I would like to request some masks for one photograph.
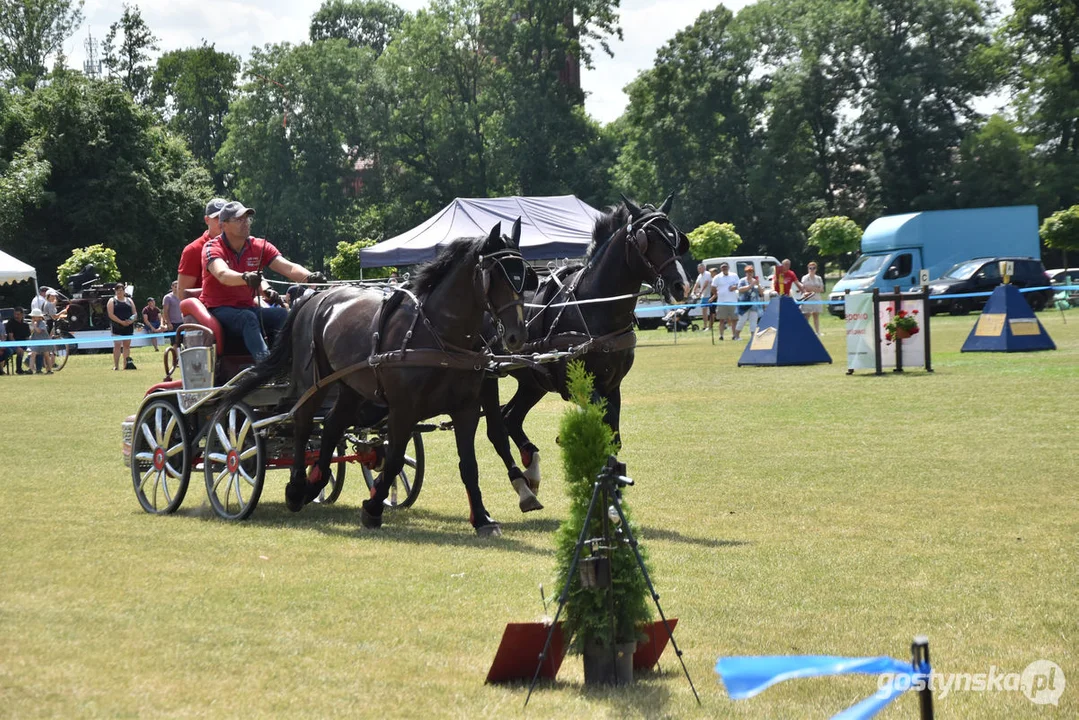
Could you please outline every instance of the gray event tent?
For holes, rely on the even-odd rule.
[[[593,226],[602,213],[572,195],[546,197],[458,198],[419,226],[361,251],[361,267],[405,266],[428,261],[436,255],[440,246],[460,238],[487,235],[496,222],[502,222],[503,233],[507,233],[518,216],[522,219],[521,250],[527,261],[583,256],[590,242]]]

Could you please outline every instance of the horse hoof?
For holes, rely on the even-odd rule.
[[[528,499],[523,499],[519,501],[519,507],[522,513],[526,513],[544,509],[544,505],[533,495]]]
[[[373,515],[368,512],[366,508],[361,505],[361,522],[364,527],[370,529],[379,529],[382,525],[382,517]]]
[[[543,509],[543,505],[533,493],[526,478],[520,475],[511,480],[511,484],[519,496],[519,508],[524,513]]]
[[[492,523],[475,528],[476,534],[480,537],[501,537],[502,533],[500,525],[497,523]]]
[[[306,488],[302,486],[297,486],[290,482],[285,489],[285,502],[288,509],[293,512],[298,512],[303,508],[306,502]]]

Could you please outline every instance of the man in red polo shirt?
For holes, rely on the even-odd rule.
[[[780,267],[776,270],[773,282],[773,289],[777,294],[790,296],[792,285],[797,287],[800,293],[803,290],[802,285],[798,279],[796,274],[791,270],[791,261],[788,259],[784,259]]]
[[[254,293],[262,287],[261,270],[267,267],[296,282],[319,282],[323,280],[321,273],[310,273],[307,269],[284,258],[274,246],[264,239],[250,236],[249,231],[253,211],[234,201],[226,204],[220,211],[218,218],[223,233],[205,244],[201,296],[201,301],[221,324],[226,333],[243,337],[247,349],[257,361],[262,360],[269,352],[261,331],[263,326],[272,333],[284,325],[288,310],[278,307],[261,307],[255,302]]]
[[[178,267],[177,286],[174,290],[175,297],[182,300],[190,296],[197,296],[197,293],[188,293],[187,290],[196,290],[200,288],[203,271],[203,252],[205,244],[213,238],[221,234],[219,214],[227,201],[220,198],[214,198],[206,205],[204,219],[207,229],[201,236],[190,243],[183,249]]]

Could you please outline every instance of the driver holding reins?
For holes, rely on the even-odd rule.
[[[261,271],[267,267],[295,282],[324,282],[324,277],[288,260],[267,240],[250,236],[250,223],[255,211],[234,200],[224,205],[218,217],[223,234],[205,243],[203,264],[201,301],[221,324],[226,333],[242,337],[249,352],[258,362],[268,355],[268,348],[262,334],[263,327],[269,332],[275,332],[283,326],[288,311],[280,307],[261,307],[256,303],[255,294],[261,291],[262,278]]]

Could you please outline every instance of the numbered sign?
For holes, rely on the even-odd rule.
[[[923,286],[929,285],[930,278],[930,274],[928,269],[921,269],[919,272],[919,284]]]

